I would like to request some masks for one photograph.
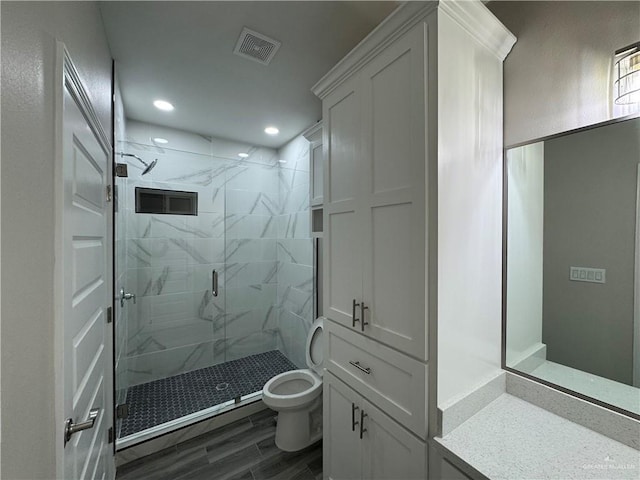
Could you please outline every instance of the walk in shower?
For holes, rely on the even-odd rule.
[[[309,224],[309,178],[308,143],[300,136],[281,149],[249,148],[240,144],[130,121],[125,129],[121,125],[115,161],[127,164],[128,176],[116,178],[115,255],[116,300],[115,304],[116,402],[120,418],[117,422],[118,447],[126,446],[259,398],[262,387],[273,375],[304,366],[306,336],[313,319],[314,292],[313,247]],[[161,136],[171,139],[168,145],[151,139]],[[142,175],[150,163],[156,162],[153,169]]]

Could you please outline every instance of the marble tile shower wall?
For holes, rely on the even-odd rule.
[[[127,152],[137,154],[146,161],[159,160],[151,174],[141,177],[140,165],[133,159],[126,159],[130,166],[126,192],[130,202],[127,212],[127,279],[131,291],[137,294],[137,305],[130,305],[127,339],[127,363],[130,386],[277,348],[278,331],[277,286],[277,225],[279,181],[276,151],[269,149],[257,149],[244,145],[130,121],[127,125]],[[198,216],[136,214],[134,200],[135,186],[194,191],[198,192]],[[212,270],[219,271],[220,296],[211,297]],[[148,139],[159,136],[168,138],[174,150],[159,147]],[[236,154],[246,150],[251,156],[240,163]]]
[[[306,368],[306,337],[313,321],[313,306],[314,302],[313,281],[314,277],[313,262],[313,244],[310,228],[309,195],[309,142],[300,135],[279,150],[279,158],[287,162],[281,164],[279,171],[279,188],[281,211],[277,218],[278,229],[277,246],[277,257],[279,266],[277,284],[279,315],[278,324],[280,333],[278,347],[290,360],[300,368]]]
[[[278,199],[278,162],[274,152],[274,164],[269,166],[253,165],[240,171],[228,180],[226,186],[226,309],[226,336],[223,345],[227,361],[277,349],[277,276],[278,270],[276,245],[277,231],[276,216],[280,210]]]

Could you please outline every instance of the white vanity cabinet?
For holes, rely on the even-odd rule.
[[[324,455],[324,465],[325,477],[331,479],[390,479],[424,479],[426,468],[426,444],[395,422],[379,409],[330,373],[326,373],[324,380],[323,416],[326,420],[324,426],[324,436],[330,438],[330,442],[325,442]]]
[[[427,359],[425,309],[425,119],[425,25],[418,25],[384,49],[359,70],[323,98],[325,168],[324,209],[325,280],[324,312],[330,319],[422,360]]]

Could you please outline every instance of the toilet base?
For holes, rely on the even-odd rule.
[[[281,450],[291,452],[297,451],[305,448],[316,442],[322,438],[322,401],[317,401],[313,408],[294,411],[282,411],[278,414],[275,438],[275,444]]]

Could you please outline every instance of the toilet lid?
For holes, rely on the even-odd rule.
[[[324,354],[323,331],[324,317],[319,317],[313,324],[307,338],[306,358],[308,367],[315,372],[318,376],[323,376]]]

